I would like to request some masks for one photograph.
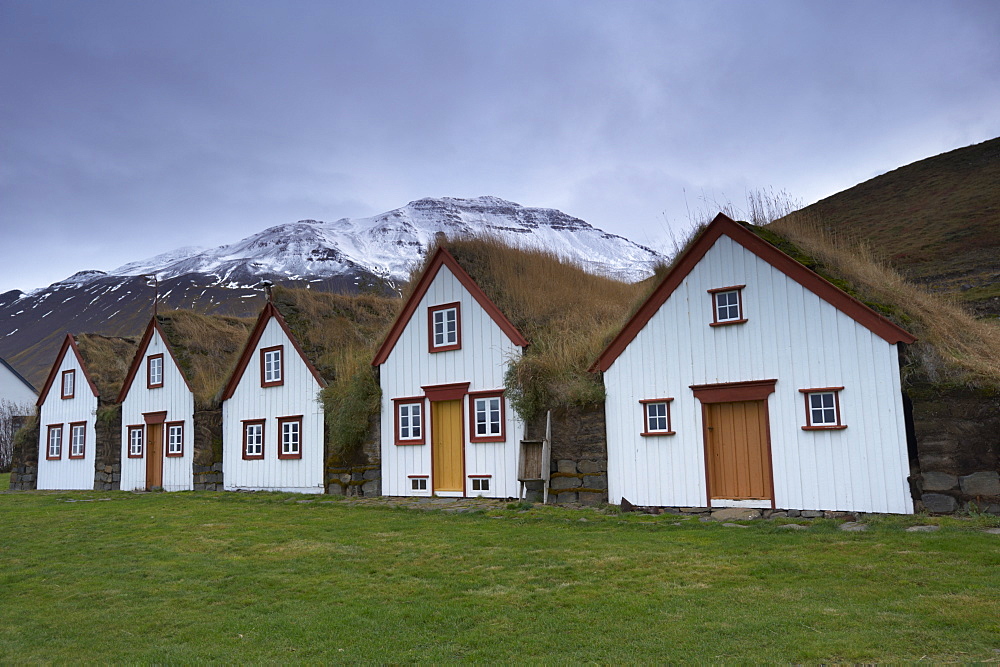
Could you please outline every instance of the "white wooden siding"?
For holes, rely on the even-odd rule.
[[[324,493],[324,412],[319,396],[320,386],[276,320],[271,317],[231,398],[223,402],[223,455],[224,489],[229,490],[259,490],[316,493]],[[279,439],[278,417],[302,415],[301,459],[278,459]],[[260,368],[260,349],[283,344],[284,383],[278,386],[261,387]],[[264,459],[247,461],[242,458],[243,438],[243,420],[264,419]]]
[[[390,496],[431,495],[434,480],[429,476],[427,492],[411,491],[410,475],[432,475],[430,402],[424,401],[425,445],[395,446],[395,420],[393,398],[424,396],[423,386],[470,382],[469,392],[503,389],[507,361],[522,353],[446,266],[441,267],[380,370],[382,394],[381,421],[382,493]],[[465,451],[466,495],[481,495],[489,497],[515,497],[518,492],[516,461],[518,444],[523,434],[523,426],[505,396],[505,442],[470,443],[468,396],[462,399]],[[434,353],[428,351],[428,307],[454,302],[461,303],[461,349]],[[472,491],[469,475],[491,475],[490,491],[481,493]]]
[[[93,490],[95,481],[96,426],[96,413],[98,402],[71,347],[68,347],[61,361],[53,383],[39,412],[39,454],[37,480],[37,489],[82,490]],[[85,456],[81,459],[69,459],[71,430],[69,424],[75,422],[85,422]],[[48,425],[63,424],[61,459],[56,460],[46,460],[48,444]],[[61,399],[62,371],[75,370],[75,382],[74,399]]]
[[[0,363],[0,400],[6,400],[14,405],[16,415],[27,416],[34,414],[34,406],[38,398],[37,394],[9,369],[4,363]]]
[[[909,471],[901,397],[897,349],[725,235],[719,239],[606,372],[610,502],[619,503],[623,497],[639,505],[704,506],[707,501],[701,404],[693,395],[690,385],[778,379],[768,404],[775,503],[778,508],[913,513],[907,480]],[[843,431],[804,431],[805,405],[800,389],[839,386]],[[741,284],[745,324],[712,327],[712,299],[706,290]],[[642,437],[642,399],[672,397],[671,414],[674,436]]]
[[[193,396],[158,331],[154,329],[146,351],[122,405],[121,456],[121,490],[145,489],[146,483],[146,468],[150,451],[148,439],[148,426],[144,431],[144,450],[142,458],[128,458],[128,426],[145,425],[144,414],[166,411],[165,422],[184,422],[183,457],[167,457],[167,428],[163,427],[163,444],[161,448],[163,460],[163,490],[168,491],[193,490],[194,426],[193,422],[194,406]],[[147,389],[147,358],[159,354],[163,354],[163,387]]]

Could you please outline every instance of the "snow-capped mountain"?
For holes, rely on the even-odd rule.
[[[660,255],[623,237],[600,231],[582,220],[552,209],[526,207],[494,197],[480,197],[472,199],[427,198],[370,218],[342,219],[332,222],[306,220],[272,227],[238,242],[211,249],[183,248],[110,270],[110,275],[131,276],[154,273],[162,280],[195,273],[215,276],[223,286],[248,286],[265,276],[295,280],[348,275],[366,271],[405,281],[412,267],[418,264],[437,233],[453,236],[488,234],[524,247],[545,248],[595,271],[630,281],[648,277]]]
[[[40,384],[65,332],[94,332],[109,335],[138,335],[151,313],[154,290],[143,275],[156,274],[159,308],[190,308],[203,312],[246,316],[256,314],[263,303],[263,292],[256,288],[264,280],[333,291],[382,290],[407,279],[412,268],[418,265],[438,232],[451,236],[486,234],[499,236],[518,246],[545,248],[577,262],[592,271],[630,280],[646,278],[661,258],[656,252],[554,209],[528,208],[494,197],[422,199],[375,217],[325,222],[310,220],[275,226],[237,242],[216,248],[184,247],[108,271],[84,270],[49,286],[24,293],[13,291],[0,295],[0,355],[14,363],[28,379]]]

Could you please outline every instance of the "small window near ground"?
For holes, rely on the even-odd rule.
[[[409,445],[424,444],[425,440],[423,424],[423,398],[410,399],[394,399],[395,407],[395,428],[396,432],[395,445]]]
[[[746,285],[728,287],[708,290],[712,297],[713,315],[714,319],[710,326],[738,324],[746,322],[742,301],[742,290]]]
[[[243,459],[250,460],[264,458],[264,420],[244,421],[244,429],[243,438],[244,442],[243,451]]]
[[[670,406],[673,398],[660,398],[656,399],[647,399],[640,401],[643,407],[643,430],[641,436],[671,435],[675,433],[672,429]]]
[[[183,456],[183,445],[184,435],[183,422],[166,423],[167,435],[167,450],[166,455],[169,457],[179,457]]]
[[[261,385],[264,387],[275,386],[283,384],[283,346],[274,346],[276,347],[264,348],[260,351],[261,359]]]
[[[62,371],[61,381],[61,399],[72,399],[75,395],[75,370]]]
[[[72,423],[70,426],[70,445],[69,458],[74,459],[85,458],[85,447],[86,423]]]
[[[475,442],[499,442],[505,440],[504,426],[505,412],[504,400],[502,391],[470,394],[469,412],[471,424],[470,429],[470,441]]]
[[[53,425],[48,426],[46,456],[46,460],[56,460],[61,458],[62,448],[63,424]]]
[[[846,428],[842,421],[840,406],[840,393],[844,387],[830,387],[826,388],[804,389],[799,391],[804,395],[806,414],[806,425],[801,428],[805,430],[834,430]]]
[[[427,491],[427,481],[428,481],[426,477],[410,477],[411,485],[411,490],[416,491]]]
[[[147,358],[147,388],[158,388],[163,386],[163,374],[164,354],[156,354]]]
[[[429,307],[429,352],[439,352],[460,349],[461,345],[460,303],[453,303]]]
[[[283,417],[278,419],[279,440],[279,459],[298,459],[302,458],[301,441],[302,419],[301,415],[294,417]]]
[[[128,458],[143,458],[144,436],[144,426],[128,426]]]
[[[471,477],[471,483],[472,491],[477,491],[481,492],[490,490],[490,477]]]

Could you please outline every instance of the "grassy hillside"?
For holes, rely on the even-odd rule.
[[[1000,314],[1000,138],[919,161],[884,174],[820,201],[793,214],[789,218],[810,218],[819,222],[826,231],[848,241],[862,239],[906,277],[940,291],[957,293],[979,311]]]

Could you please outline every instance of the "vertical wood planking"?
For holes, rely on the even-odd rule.
[[[38,489],[82,490],[93,489],[95,481],[96,423],[97,398],[93,394],[77,358],[72,349],[68,349],[59,363],[56,379],[39,411],[39,455],[36,485]],[[85,422],[85,456],[81,459],[69,459],[70,429],[69,424],[75,422]],[[57,460],[46,460],[48,429],[49,424],[62,424],[63,428],[61,458]],[[65,370],[75,370],[75,390],[73,399],[62,399],[59,383]]]

